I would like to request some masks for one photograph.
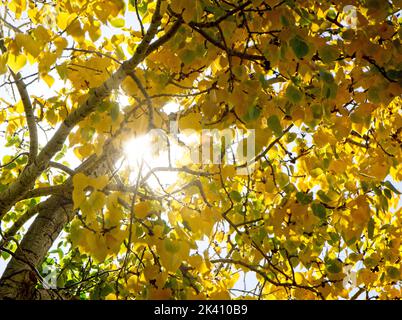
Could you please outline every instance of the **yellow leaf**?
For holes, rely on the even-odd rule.
[[[23,114],[24,110],[24,106],[22,100],[19,100],[17,104],[14,105],[14,109],[16,113],[21,114]]]
[[[20,71],[25,65],[27,61],[27,59],[25,55],[24,54],[14,55],[14,54],[10,52],[8,55],[8,59],[7,63],[8,65],[14,73],[16,73]]]
[[[365,226],[368,222],[370,218],[370,208],[365,196],[360,196],[350,203],[350,205],[354,205],[356,207],[351,209],[350,213],[354,224],[359,227],[361,226]]]
[[[314,141],[317,146],[317,147],[321,148],[327,145],[328,144],[335,145],[337,141],[331,134],[322,128],[319,128],[316,132],[313,137]]]
[[[53,42],[55,45],[57,49],[57,52],[61,53],[63,50],[63,49],[67,47],[68,43],[66,39],[62,37],[57,37]]]
[[[105,300],[118,300],[118,296],[114,293],[109,293],[105,298]]]
[[[96,178],[93,178],[90,183],[91,186],[98,190],[101,190],[105,188],[109,181],[108,177],[106,176],[100,176]]]
[[[77,157],[81,159],[84,159],[90,156],[93,152],[94,148],[92,144],[84,144],[86,145],[82,145],[74,149],[74,152]]]
[[[128,279],[127,284],[127,289],[130,291],[135,293],[138,292],[141,286],[140,280],[138,276],[137,275],[133,275]]]
[[[15,17],[18,19],[20,18],[23,11],[25,11],[27,3],[27,1],[25,0],[13,0],[15,1],[10,1],[8,4],[8,8],[15,13]]]
[[[217,104],[208,99],[201,105],[201,109],[204,114],[207,118],[211,119],[216,115],[219,108]]]
[[[357,278],[357,285],[363,284],[367,286],[367,285],[371,285],[377,278],[377,274],[372,271],[368,269],[361,269],[358,271]]]
[[[105,241],[104,237],[103,237],[97,233],[91,232],[90,231],[87,235],[87,242],[89,247],[88,250],[91,256],[98,262],[103,262],[107,256],[108,254],[108,250]]]
[[[159,289],[158,287],[158,289],[154,287],[150,287],[149,291],[148,292],[148,299],[153,300],[168,300],[171,296],[171,290],[169,289],[163,289],[165,288]]]
[[[71,15],[67,13],[63,12],[60,12],[57,16],[56,22],[58,27],[62,30],[65,30],[70,22],[73,20],[75,15]]]
[[[85,31],[81,28],[81,24],[79,20],[72,20],[72,21],[67,27],[67,33],[73,37],[76,41],[81,42],[84,40],[85,40]]]
[[[1,110],[0,113],[0,124],[2,124],[6,118],[6,114],[5,111]]]
[[[134,207],[134,213],[137,218],[144,219],[148,214],[151,209],[151,205],[150,202],[146,201],[138,203]]]
[[[202,129],[201,123],[201,115],[198,113],[191,113],[179,119],[179,128],[182,130],[191,129],[198,130]]]
[[[39,25],[36,29],[34,29],[33,33],[37,41],[38,41],[43,44],[47,43],[51,38],[50,33],[43,25]]]
[[[53,77],[48,74],[41,74],[41,79],[47,84],[49,88],[54,84],[55,80]]]
[[[120,28],[124,27],[125,23],[125,20],[121,18],[114,18],[110,20],[111,25],[116,28]]]
[[[78,208],[86,198],[85,196],[84,189],[88,186],[90,182],[90,178],[85,175],[83,173],[79,173],[73,176],[73,194],[72,194],[74,205],[74,209]]]
[[[122,87],[124,91],[125,91],[127,95],[131,95],[131,96],[135,95],[136,92],[138,92],[138,87],[134,81],[131,77],[126,77],[123,81],[122,83]]]
[[[119,228],[115,228],[109,232],[106,233],[104,237],[105,239],[105,244],[107,248],[110,255],[115,255],[119,252],[121,244],[127,236],[128,234],[129,233],[124,230],[120,230]]]
[[[92,210],[94,211],[98,211],[102,209],[105,204],[106,197],[105,197],[104,193],[100,192],[97,191],[92,193],[88,200],[88,202],[90,205]]]
[[[7,71],[7,63],[8,57],[7,53],[3,53],[5,54],[0,55],[0,75],[6,73]]]
[[[40,53],[40,49],[37,43],[30,35],[20,33],[16,35],[15,39],[17,46],[21,48],[22,46],[26,51],[26,52],[33,56],[35,59]]]
[[[45,114],[45,118],[51,126],[52,125],[56,125],[58,121],[58,117],[53,109],[48,109]]]
[[[46,52],[44,52],[39,58],[39,70],[41,73],[45,73],[49,72],[50,69],[53,64],[55,63],[58,56],[56,53]]]

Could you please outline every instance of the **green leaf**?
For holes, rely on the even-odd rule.
[[[289,143],[293,142],[297,137],[297,133],[293,132],[289,132],[286,137],[286,142]]]
[[[333,243],[335,243],[339,241],[340,240],[340,236],[337,233],[333,232],[329,232],[329,235]]]
[[[361,181],[361,187],[363,191],[363,192],[367,193],[368,192],[370,187],[368,183],[365,181]]]
[[[282,131],[283,131],[279,118],[277,117],[279,116],[273,115],[267,119],[267,124],[268,126],[273,132],[278,137],[282,135]]]
[[[249,122],[251,122],[259,118],[261,113],[261,109],[258,105],[254,105],[248,109],[248,111],[244,117],[243,116],[244,121]]]
[[[311,107],[314,119],[321,119],[323,115],[323,109],[322,105],[318,104],[314,104],[312,105],[311,106]]]
[[[296,195],[297,201],[302,204],[305,205],[307,205],[311,203],[313,199],[313,194],[311,193],[305,194],[307,193],[301,192],[297,192]]]
[[[186,49],[180,54],[180,58],[184,64],[191,64],[191,62],[195,59],[196,55],[194,51]]]
[[[386,197],[390,200],[391,200],[392,196],[391,191],[388,189],[384,189],[383,192]]]
[[[326,203],[331,202],[331,200],[326,194],[323,190],[319,190],[317,193],[318,197],[324,202]]]
[[[295,104],[299,103],[302,100],[303,96],[303,95],[298,88],[293,85],[289,85],[286,90],[285,96],[286,96],[289,101]]]
[[[325,82],[323,84],[322,91],[322,95],[327,99],[333,99],[335,98],[337,93],[338,87],[335,82],[331,83]]]
[[[374,193],[378,196],[381,196],[382,194],[382,190],[379,188],[375,186],[373,188]]]
[[[389,78],[393,80],[398,81],[402,79],[402,70],[388,70],[386,73]]]
[[[378,263],[379,262],[375,259],[374,259],[370,256],[366,258],[365,258],[363,262],[365,266],[366,266],[370,268],[371,268],[375,267]]]
[[[342,270],[342,264],[339,260],[335,259],[330,259],[326,262],[325,267],[326,265],[326,270],[330,273],[340,273]]]
[[[101,101],[97,106],[98,111],[103,112],[107,111],[111,106],[111,105],[110,101]]]
[[[148,2],[146,1],[141,1],[139,5],[138,3],[138,7],[137,5],[140,14],[143,15],[147,12],[148,6]],[[135,4],[133,5],[135,8]],[[135,1],[133,2],[135,3]]]
[[[234,190],[232,190],[229,195],[230,195],[230,198],[236,202],[240,202],[242,200],[242,196],[241,195],[238,191]]]
[[[100,293],[102,297],[104,297],[108,295],[110,293],[114,292],[114,287],[111,285],[106,283],[101,290],[101,293]]]
[[[399,269],[395,268],[397,267],[390,266],[386,268],[387,275],[392,279],[399,280],[400,274]]]
[[[313,203],[312,206],[312,210],[314,215],[322,219],[324,219],[326,216],[326,210],[324,206],[320,203]]]
[[[329,11],[328,9],[327,16],[328,18],[332,19],[336,19],[337,15],[336,11],[332,9],[330,9]]]
[[[399,195],[402,193],[397,189],[395,187],[390,181],[386,181],[382,183],[384,186],[391,190],[395,193]]]
[[[281,15],[280,20],[281,24],[285,27],[288,27],[289,26],[289,22],[287,18],[285,16]]]
[[[62,80],[66,79],[67,72],[67,68],[66,64],[59,64],[61,65],[56,65],[56,70],[58,74]]]
[[[309,50],[309,46],[308,45],[303,39],[298,36],[295,36],[295,37],[291,39],[289,43],[295,54],[298,59],[301,59],[308,54]]]
[[[289,184],[289,177],[286,173],[282,172],[278,172],[276,175],[276,181],[279,187],[283,189],[284,188]]]
[[[261,228],[259,231],[259,232],[254,233],[252,236],[253,241],[254,241],[259,244],[261,244],[267,236],[267,232],[263,229]]]
[[[321,59],[324,63],[329,63],[337,59],[339,55],[338,51],[335,48],[331,46],[324,46],[319,49],[318,48],[318,53]]]
[[[306,9],[302,8],[298,14],[299,14],[301,18],[300,20],[300,24],[301,26],[305,26],[311,24],[312,21],[310,20],[314,18],[314,16],[310,15]]]
[[[368,98],[371,102],[375,103],[379,103],[381,102],[380,93],[380,89],[377,87],[373,86],[369,88],[368,89],[368,93],[367,91]]]
[[[296,189],[296,188],[292,183],[288,183],[283,189],[283,190],[286,194],[290,194],[294,192]]]
[[[7,260],[10,256],[11,255],[7,252],[3,251],[1,251],[1,257],[5,260]]]
[[[110,111],[110,115],[112,120],[115,121],[117,120],[120,112],[120,108],[118,103],[112,103],[112,105]]]
[[[321,79],[326,83],[330,84],[334,83],[334,78],[332,74],[331,73],[324,70],[320,70],[319,74],[320,74]]]
[[[388,203],[388,199],[383,195],[382,195],[379,197],[381,210],[384,212],[387,212],[389,207]]]

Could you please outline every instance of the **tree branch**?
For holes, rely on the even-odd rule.
[[[20,73],[14,73],[9,67],[9,70],[12,76],[13,77],[23,104],[25,114],[28,128],[30,137],[30,148],[28,162],[27,166],[34,162],[37,156],[38,152],[38,137],[37,130],[33,108],[31,100],[25,84]],[[7,52],[7,48],[5,47],[2,33],[1,31],[0,38],[0,49],[3,54]],[[9,26],[10,26],[4,19],[0,19]],[[19,31],[14,30],[15,32]]]
[[[200,34],[208,41],[214,45],[222,50],[227,52],[228,54],[232,56],[236,56],[246,60],[257,61],[263,61],[267,60],[265,56],[259,55],[250,54],[237,51],[233,49],[229,48],[226,49],[224,45],[220,42],[212,37],[202,29],[197,27],[191,22],[188,25],[194,30]]]
[[[235,9],[229,11],[224,15],[220,17],[214,21],[206,22],[192,22],[192,23],[195,27],[202,28],[209,28],[214,27],[218,25],[223,21],[241,11],[251,4],[252,4],[252,1],[249,0],[235,8]]]
[[[12,207],[16,200],[24,196],[27,191],[33,187],[36,179],[47,167],[51,159],[62,147],[66,138],[77,123],[94,111],[97,105],[115,89],[117,89],[123,80],[146,56],[150,43],[156,34],[162,18],[160,11],[162,0],[158,0],[155,9],[150,26],[141,42],[137,47],[133,56],[122,64],[103,84],[92,91],[85,102],[67,116],[53,136],[39,154],[34,162],[27,166],[18,179],[13,182],[9,186],[0,196],[0,220],[8,210]]]
[[[75,171],[64,165],[60,163],[51,161],[49,163],[50,168],[51,167],[56,168],[61,170],[65,172],[70,175],[74,175],[75,173]]]
[[[31,100],[25,84],[22,79],[22,77],[20,73],[15,74],[10,68],[10,72],[14,79],[23,104],[25,114],[29,132],[30,138],[30,148],[28,162],[28,166],[36,159],[38,152],[38,136],[36,123]]]
[[[11,238],[15,236],[18,231],[26,222],[39,212],[40,208],[44,207],[46,204],[46,202],[43,202],[29,209],[20,217],[13,224],[3,235],[3,239],[0,242],[0,247],[4,246],[5,245],[9,242]]]
[[[390,82],[396,83],[397,81],[393,79],[390,78],[387,73],[385,69],[377,64],[377,62],[372,58],[364,54],[362,58],[374,66],[375,66],[382,76]]]

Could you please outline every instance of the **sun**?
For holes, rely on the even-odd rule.
[[[124,145],[124,155],[127,165],[131,171],[130,178],[131,183],[135,183],[139,176],[143,178],[147,177],[146,184],[154,190],[161,190],[161,189],[175,184],[178,179],[178,172],[168,169],[174,166],[183,154],[183,149],[173,143],[168,147],[167,143],[161,143],[160,141],[156,141],[154,136],[147,134],[128,140]]]
[[[151,165],[155,161],[157,157],[152,154],[152,149],[150,145],[151,141],[148,135],[144,135],[128,140],[124,145],[124,154],[127,160],[130,167],[139,167],[143,161]]]
[[[138,172],[143,177],[153,170],[154,172],[146,181],[149,187],[155,190],[161,191],[161,189],[174,185],[178,182],[178,171],[169,170],[156,170],[159,168],[170,168],[175,166],[178,162],[182,162],[187,159],[186,155],[188,150],[179,145],[177,139],[172,139],[167,135],[162,138],[161,135],[148,133],[144,135],[127,140],[124,146],[124,155],[127,164],[131,172],[130,177],[130,182],[135,183],[138,178]],[[162,109],[164,113],[168,114],[179,111],[182,107],[178,103],[171,101],[165,105]],[[169,139],[167,144],[166,138]],[[185,138],[181,134],[181,138]]]

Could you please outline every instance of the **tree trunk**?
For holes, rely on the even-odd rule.
[[[33,299],[50,299],[54,297],[48,290],[37,290],[36,285],[40,276],[36,273],[36,268],[43,260],[55,240],[58,236],[65,225],[71,220],[74,215],[72,200],[68,197],[57,196],[53,196],[46,200],[47,204],[44,208],[39,211],[38,215],[30,227],[8,265],[0,281],[0,299],[20,299],[24,300]]]
[[[42,263],[53,243],[68,222],[70,222],[79,209],[73,211],[72,190],[72,180],[70,177],[65,183],[70,191],[63,195],[53,195],[43,203],[47,204],[39,211],[38,215],[28,230],[12,258],[8,264],[4,273],[0,280],[0,299],[20,299],[24,300],[39,299],[62,299],[60,295],[50,290],[36,288],[40,276],[35,269]],[[82,172],[87,175],[94,176],[106,175],[110,170],[109,164],[113,164],[118,160],[120,153],[115,148],[112,143],[113,139],[111,139],[105,143],[103,155],[99,157],[94,156],[90,157],[75,170],[75,172]]]

